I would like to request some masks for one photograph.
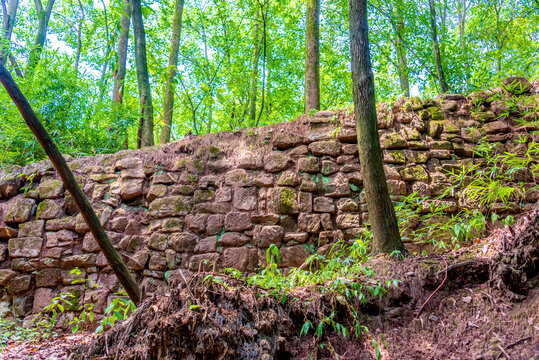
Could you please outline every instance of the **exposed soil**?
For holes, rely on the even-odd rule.
[[[335,310],[335,320],[349,327],[353,326],[350,307],[342,305],[332,293],[318,294],[309,289],[300,289],[289,295],[287,301],[281,302],[272,297],[263,296],[264,290],[251,288],[234,279],[226,279],[227,286],[203,280],[206,275],[201,273],[179,284],[166,296],[146,300],[130,319],[102,335],[94,337],[91,343],[74,346],[68,359],[315,359],[376,359],[372,339],[376,341],[382,359],[539,359],[539,210],[521,219],[514,227],[499,230],[480,243],[463,250],[442,255],[418,256],[396,261],[384,256],[376,257],[369,262],[379,280],[401,279],[402,283],[385,294],[382,300],[370,298],[364,307],[359,303],[351,304],[358,312],[361,322],[370,329],[370,334],[359,338],[350,335],[345,339],[327,326],[320,340],[311,333],[300,338],[301,328],[306,319],[321,319]],[[18,359],[23,357],[10,357],[9,351],[3,354],[5,359]],[[368,278],[353,280],[367,283]]]

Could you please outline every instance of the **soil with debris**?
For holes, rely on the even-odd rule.
[[[70,360],[125,359],[375,359],[378,349],[381,359],[539,359],[539,210],[521,218],[518,224],[498,230],[479,244],[449,254],[411,257],[398,262],[382,255],[372,259],[367,263],[376,273],[375,278],[383,282],[394,279],[403,280],[397,288],[392,288],[381,299],[368,298],[366,306],[359,303],[344,304],[331,292],[317,293],[307,288],[296,290],[282,302],[266,294],[264,290],[245,286],[243,282],[221,276],[228,286],[203,280],[206,274],[199,274],[173,288],[168,296],[147,299],[128,320],[101,335],[94,337],[90,343],[75,346],[69,353]],[[371,330],[360,339],[350,335],[345,339],[327,326],[321,338],[314,337],[312,331],[300,338],[301,328],[307,318],[317,322],[335,311],[334,321],[353,328],[351,312],[356,309],[361,323]],[[368,283],[368,278],[353,280]],[[4,359],[19,359],[8,355]]]

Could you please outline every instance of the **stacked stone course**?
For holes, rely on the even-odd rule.
[[[272,243],[279,247],[283,268],[298,267],[313,252],[325,253],[338,239],[350,240],[357,237],[368,215],[362,185],[361,167],[358,161],[354,117],[345,111],[322,111],[311,117],[304,115],[295,121],[262,128],[197,137],[191,136],[162,147],[69,160],[69,164],[95,209],[111,240],[137,278],[146,293],[163,292],[171,284],[190,272],[232,267],[251,273],[265,264],[265,251]],[[105,305],[119,288],[119,284],[74,204],[48,160],[24,167],[0,168],[0,314],[13,311],[15,315],[24,316],[38,312],[59,292],[72,292],[81,303],[101,300],[95,311],[101,314]],[[520,134],[529,133],[538,127],[518,127],[518,113],[504,120],[497,119],[505,110],[503,102],[483,100],[493,92],[467,97],[447,94],[442,100],[399,99],[394,105],[381,104],[378,109],[381,144],[387,179],[393,199],[398,200],[415,191],[420,196],[439,197],[450,184],[449,171],[481,160],[473,157],[472,151],[476,142],[483,138],[513,151],[522,145],[514,141]],[[461,206],[459,199],[448,194],[446,198],[434,201],[448,205],[448,212],[457,212]],[[527,209],[539,199],[538,191],[529,190],[519,211]],[[87,278],[101,287],[96,289],[70,283],[77,278]],[[537,183],[525,170],[515,182],[524,181],[528,190]],[[80,276],[69,272],[75,267],[81,269]],[[427,201],[423,211],[430,211]],[[533,86],[530,97],[537,92]]]

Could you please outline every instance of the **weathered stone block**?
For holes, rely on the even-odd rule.
[[[61,180],[47,180],[40,183],[36,190],[37,194],[38,194],[40,199],[54,199],[59,198],[62,194],[64,189]]]
[[[278,172],[283,170],[289,167],[293,164],[293,160],[287,155],[279,152],[273,151],[264,157],[264,169],[269,172]]]
[[[335,213],[335,206],[334,201],[332,198],[326,197],[316,197],[314,200],[314,210],[315,212],[324,213],[328,213],[332,214]]]
[[[302,243],[306,242],[309,236],[310,235],[306,232],[286,232],[283,237],[283,241],[286,243]]]
[[[339,167],[335,162],[328,160],[322,160],[322,164],[321,173],[326,176],[332,175],[338,171],[339,171]]]
[[[225,183],[230,186],[237,187],[246,187],[251,186],[254,184],[252,176],[244,169],[237,169],[229,171],[225,175]]]
[[[344,213],[337,216],[336,221],[337,227],[340,229],[348,229],[361,226],[360,225],[360,214]]]
[[[319,141],[309,144],[309,149],[313,155],[318,156],[328,155],[331,156],[339,156],[341,149],[341,144],[339,141],[331,140],[326,140],[324,141]]]
[[[216,235],[220,233],[223,229],[224,223],[224,215],[218,214],[211,214],[213,215],[209,215],[207,220],[206,227],[206,234],[209,235]]]
[[[8,284],[13,277],[15,277],[16,273],[16,272],[10,269],[0,269],[0,286],[4,286]]]
[[[249,213],[237,212],[231,212],[225,215],[225,231],[242,231],[250,229],[253,225],[251,221],[251,216]]]
[[[150,237],[148,243],[148,248],[153,249],[151,250],[163,251],[167,249],[168,243],[168,235],[159,233],[153,233]]]
[[[296,193],[294,189],[288,188],[283,187],[281,188],[274,188],[272,191],[272,207],[275,213],[280,214],[294,214],[298,212],[298,206],[296,198]]]
[[[151,215],[155,217],[169,217],[174,216],[187,215],[191,210],[191,198],[183,196],[170,196],[166,197],[157,199],[150,203],[149,208]]]
[[[61,206],[55,201],[50,199],[46,199],[38,204],[36,214],[37,219],[50,219],[59,218],[64,215]]]
[[[243,151],[239,156],[236,161],[236,165],[238,168],[252,170],[260,170],[263,166],[263,162],[262,157],[259,153],[251,151]]]
[[[283,150],[291,148],[301,144],[302,140],[301,136],[297,134],[282,132],[276,133],[273,139],[273,145],[278,149]]]
[[[7,223],[22,223],[27,221],[32,214],[32,210],[36,202],[32,199],[22,197],[18,197],[8,202],[7,210],[4,216],[4,221]]]
[[[320,167],[319,163],[319,159],[315,157],[304,157],[298,159],[298,171],[303,172],[312,173],[316,173],[319,171]]]
[[[252,248],[248,247],[239,247],[234,248],[229,248],[224,250],[223,255],[223,268],[233,268],[238,270],[242,272],[253,272],[258,264],[258,253],[257,249]]]
[[[59,268],[46,268],[37,272],[36,277],[36,287],[53,287],[60,283],[61,274]]]
[[[64,257],[61,261],[61,265],[62,269],[72,269],[76,267],[82,268],[86,268],[91,267],[96,265],[97,255],[92,253],[93,254],[87,254],[75,255]]]
[[[267,226],[262,226],[260,230],[255,233],[254,240],[258,247],[262,248],[266,248],[273,244],[280,248],[281,243],[284,233],[283,227],[275,225],[271,225]]]
[[[426,170],[423,166],[419,165],[415,165],[417,166],[411,166],[407,167],[401,171],[401,175],[403,180],[406,181],[421,181],[428,182],[429,179],[428,174]]]
[[[320,229],[320,214],[309,214],[301,213],[298,217],[298,227],[300,231],[304,231],[310,233],[317,233]]]
[[[406,163],[406,158],[405,160],[404,152],[401,150],[383,150],[382,153],[383,157],[383,161],[386,163],[393,164],[402,164]]]
[[[23,237],[19,238],[13,238],[9,240],[8,245],[9,256],[12,258],[19,257],[26,257],[31,258],[38,257],[42,247],[43,242],[43,238],[39,237]]]
[[[281,262],[279,265],[283,267],[297,267],[301,266],[304,262],[311,254],[303,245],[297,245],[295,246],[285,247],[280,249]]]
[[[247,188],[238,188],[234,189],[234,199],[233,204],[235,209],[239,210],[250,211],[256,209],[257,205],[257,189],[253,187]]]
[[[277,183],[278,186],[294,186],[298,185],[299,181],[298,177],[296,173],[292,171],[284,171],[279,177]]]
[[[241,246],[247,244],[250,240],[250,238],[240,233],[236,232],[228,232],[223,234],[223,236],[219,240],[219,244],[224,247],[234,247]]]
[[[200,240],[195,247],[194,252],[197,253],[206,253],[215,252],[217,247],[217,238],[216,236],[212,236]]]

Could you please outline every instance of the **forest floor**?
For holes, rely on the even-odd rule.
[[[128,320],[101,335],[81,334],[32,343],[12,344],[2,349],[0,359],[239,359],[406,359],[539,359],[539,211],[534,211],[510,228],[500,229],[472,246],[442,254],[423,256],[411,256],[399,262],[386,256],[376,256],[367,263],[375,272],[374,278],[342,280],[349,285],[349,281],[402,280],[398,287],[393,287],[380,298],[368,296],[365,304],[346,301],[331,291],[321,293],[309,288],[301,288],[290,292],[286,301],[280,301],[261,289],[247,286],[242,281],[220,275],[221,283],[204,281],[208,274],[199,274],[172,289],[169,295],[147,299]],[[359,338],[350,333],[344,339],[335,323],[352,330],[358,322],[371,330]],[[305,335],[299,336],[308,318],[317,329],[320,322],[324,323],[320,338],[311,330]]]

